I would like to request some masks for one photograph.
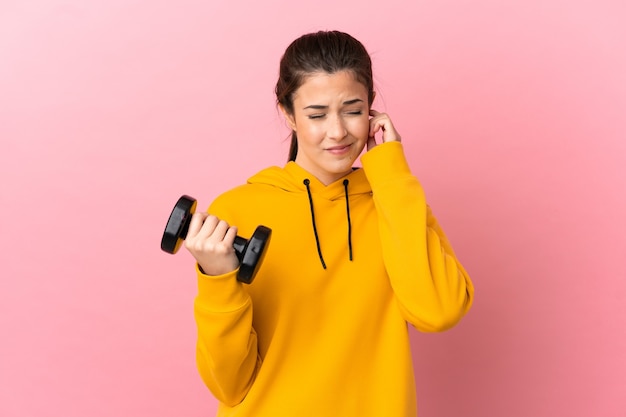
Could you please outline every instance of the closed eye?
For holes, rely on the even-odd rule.
[[[310,119],[320,119],[324,117],[326,115],[324,114],[314,114],[306,116]]]

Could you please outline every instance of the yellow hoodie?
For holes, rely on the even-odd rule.
[[[198,328],[197,365],[204,382],[220,402],[218,416],[272,417],[289,416],[393,417],[416,416],[416,397],[407,322],[424,332],[442,331],[455,325],[471,307],[474,289],[471,282],[426,203],[422,187],[410,171],[400,142],[389,142],[376,147],[361,157],[363,167],[326,187],[294,162],[264,170],[249,179],[248,183],[225,193],[214,200],[209,212],[238,227],[240,236],[249,238],[259,224],[272,228],[271,242],[255,280],[249,286],[236,281],[236,271],[220,276],[205,276],[197,269],[199,289],[194,308]]]

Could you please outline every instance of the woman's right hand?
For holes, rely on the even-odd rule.
[[[235,238],[237,234],[237,228],[229,226],[227,222],[205,212],[195,212],[192,217],[184,244],[186,248],[196,260],[202,271],[208,275],[221,275],[233,271],[239,267],[239,261],[237,257],[233,246]]]

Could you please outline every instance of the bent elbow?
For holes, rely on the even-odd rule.
[[[229,393],[224,391],[218,392],[220,393],[213,392],[214,396],[223,404],[229,407],[234,407],[241,403],[246,396],[240,392],[236,392],[234,391]]]
[[[469,295],[461,302],[438,306],[438,307],[427,312],[423,312],[413,320],[413,326],[418,330],[422,332],[429,333],[442,332],[450,329],[457,325],[465,315],[469,309],[471,302]]]
[[[429,333],[442,332],[450,329],[456,325],[460,321],[464,314],[458,312],[453,313],[442,313],[418,320],[414,323],[414,327],[421,332]]]

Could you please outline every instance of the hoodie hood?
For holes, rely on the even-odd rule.
[[[343,183],[346,178],[349,182],[348,196],[371,193],[371,187],[362,168],[356,168],[350,173],[344,177],[328,185],[325,185],[307,171],[291,160],[286,164],[284,168],[276,167],[266,168],[248,179],[248,183],[253,184],[264,184],[274,186],[289,192],[300,192],[307,193],[307,188],[304,182],[305,178],[309,180],[309,189],[315,198],[320,198],[331,200],[341,199],[345,198],[345,188]]]
[[[366,177],[363,169],[357,168],[347,175],[328,185],[325,185],[307,171],[291,160],[284,168],[272,167],[265,169],[247,180],[249,184],[262,184],[274,186],[288,192],[301,193],[308,197],[312,227],[312,232],[315,240],[320,261],[323,268],[327,269],[322,250],[316,221],[315,200],[327,200],[332,201],[344,199],[346,207],[346,223],[348,254],[349,260],[353,261],[352,240],[352,227],[350,213],[350,197],[363,194],[371,194],[371,187]]]

